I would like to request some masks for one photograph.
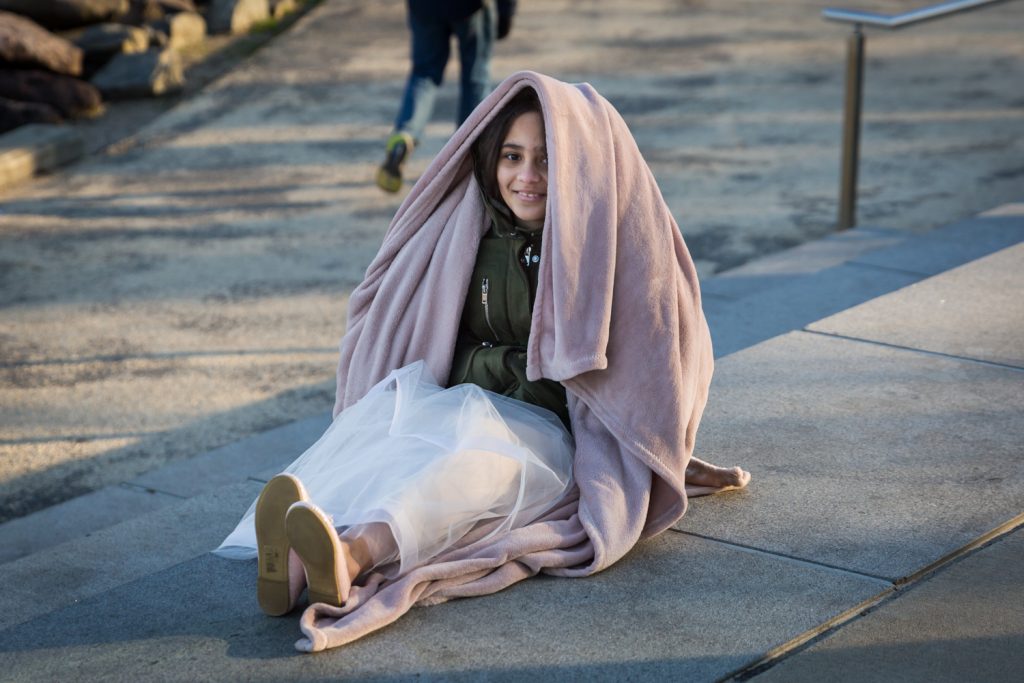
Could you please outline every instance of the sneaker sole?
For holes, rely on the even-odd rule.
[[[395,175],[388,172],[388,170],[383,167],[377,170],[376,179],[376,184],[383,190],[390,193],[396,193],[401,189],[402,183],[401,175]]]
[[[377,185],[385,191],[393,193],[400,190],[402,183],[402,166],[413,148],[414,143],[410,135],[406,133],[395,133],[388,139],[385,150],[386,158],[384,164],[377,170],[376,181]]]

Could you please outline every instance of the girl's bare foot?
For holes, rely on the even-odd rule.
[[[750,480],[750,473],[738,467],[727,468],[719,467],[692,457],[685,471],[686,485],[709,489],[738,488],[745,487]]]

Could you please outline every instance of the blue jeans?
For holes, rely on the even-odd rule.
[[[416,140],[420,140],[433,111],[437,92],[443,80],[443,74],[449,58],[451,37],[455,36],[458,41],[461,74],[460,83],[460,96],[456,125],[460,125],[489,92],[490,59],[496,36],[497,17],[493,2],[485,1],[481,9],[464,19],[454,22],[418,18],[409,13],[408,22],[412,38],[412,70],[407,83],[395,125],[395,132],[407,132]]]

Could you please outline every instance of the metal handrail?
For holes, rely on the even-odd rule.
[[[963,12],[1006,0],[954,0],[895,15],[888,15],[871,12],[833,8],[824,9],[822,13],[824,19],[840,22],[851,23],[890,29],[896,29],[929,20],[943,17],[951,14]]]
[[[827,8],[822,11],[823,19],[853,24],[853,31],[847,42],[847,57],[844,105],[843,144],[841,167],[840,197],[837,228],[843,230],[852,227],[856,224],[855,212],[858,168],[861,109],[863,83],[864,39],[862,27],[897,29],[923,22],[995,4],[1006,0],[954,0],[895,15],[889,15],[838,8]]]

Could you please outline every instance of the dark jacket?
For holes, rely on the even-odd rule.
[[[410,14],[423,21],[435,21],[452,22],[461,21],[480,9],[486,0],[407,0],[408,9]],[[501,39],[507,36],[510,31],[513,17],[517,7],[517,0],[497,0],[497,37]]]
[[[454,22],[464,19],[480,9],[482,5],[482,0],[407,0],[408,12],[420,19],[428,21],[443,21]]]
[[[526,346],[529,336],[540,261],[541,231],[530,232],[519,229],[500,210],[488,205],[492,218],[492,227],[482,238],[460,322],[459,334],[448,384],[473,383],[485,389],[552,410],[568,428],[569,422],[565,390],[560,383],[548,379],[532,382],[526,379]]]

